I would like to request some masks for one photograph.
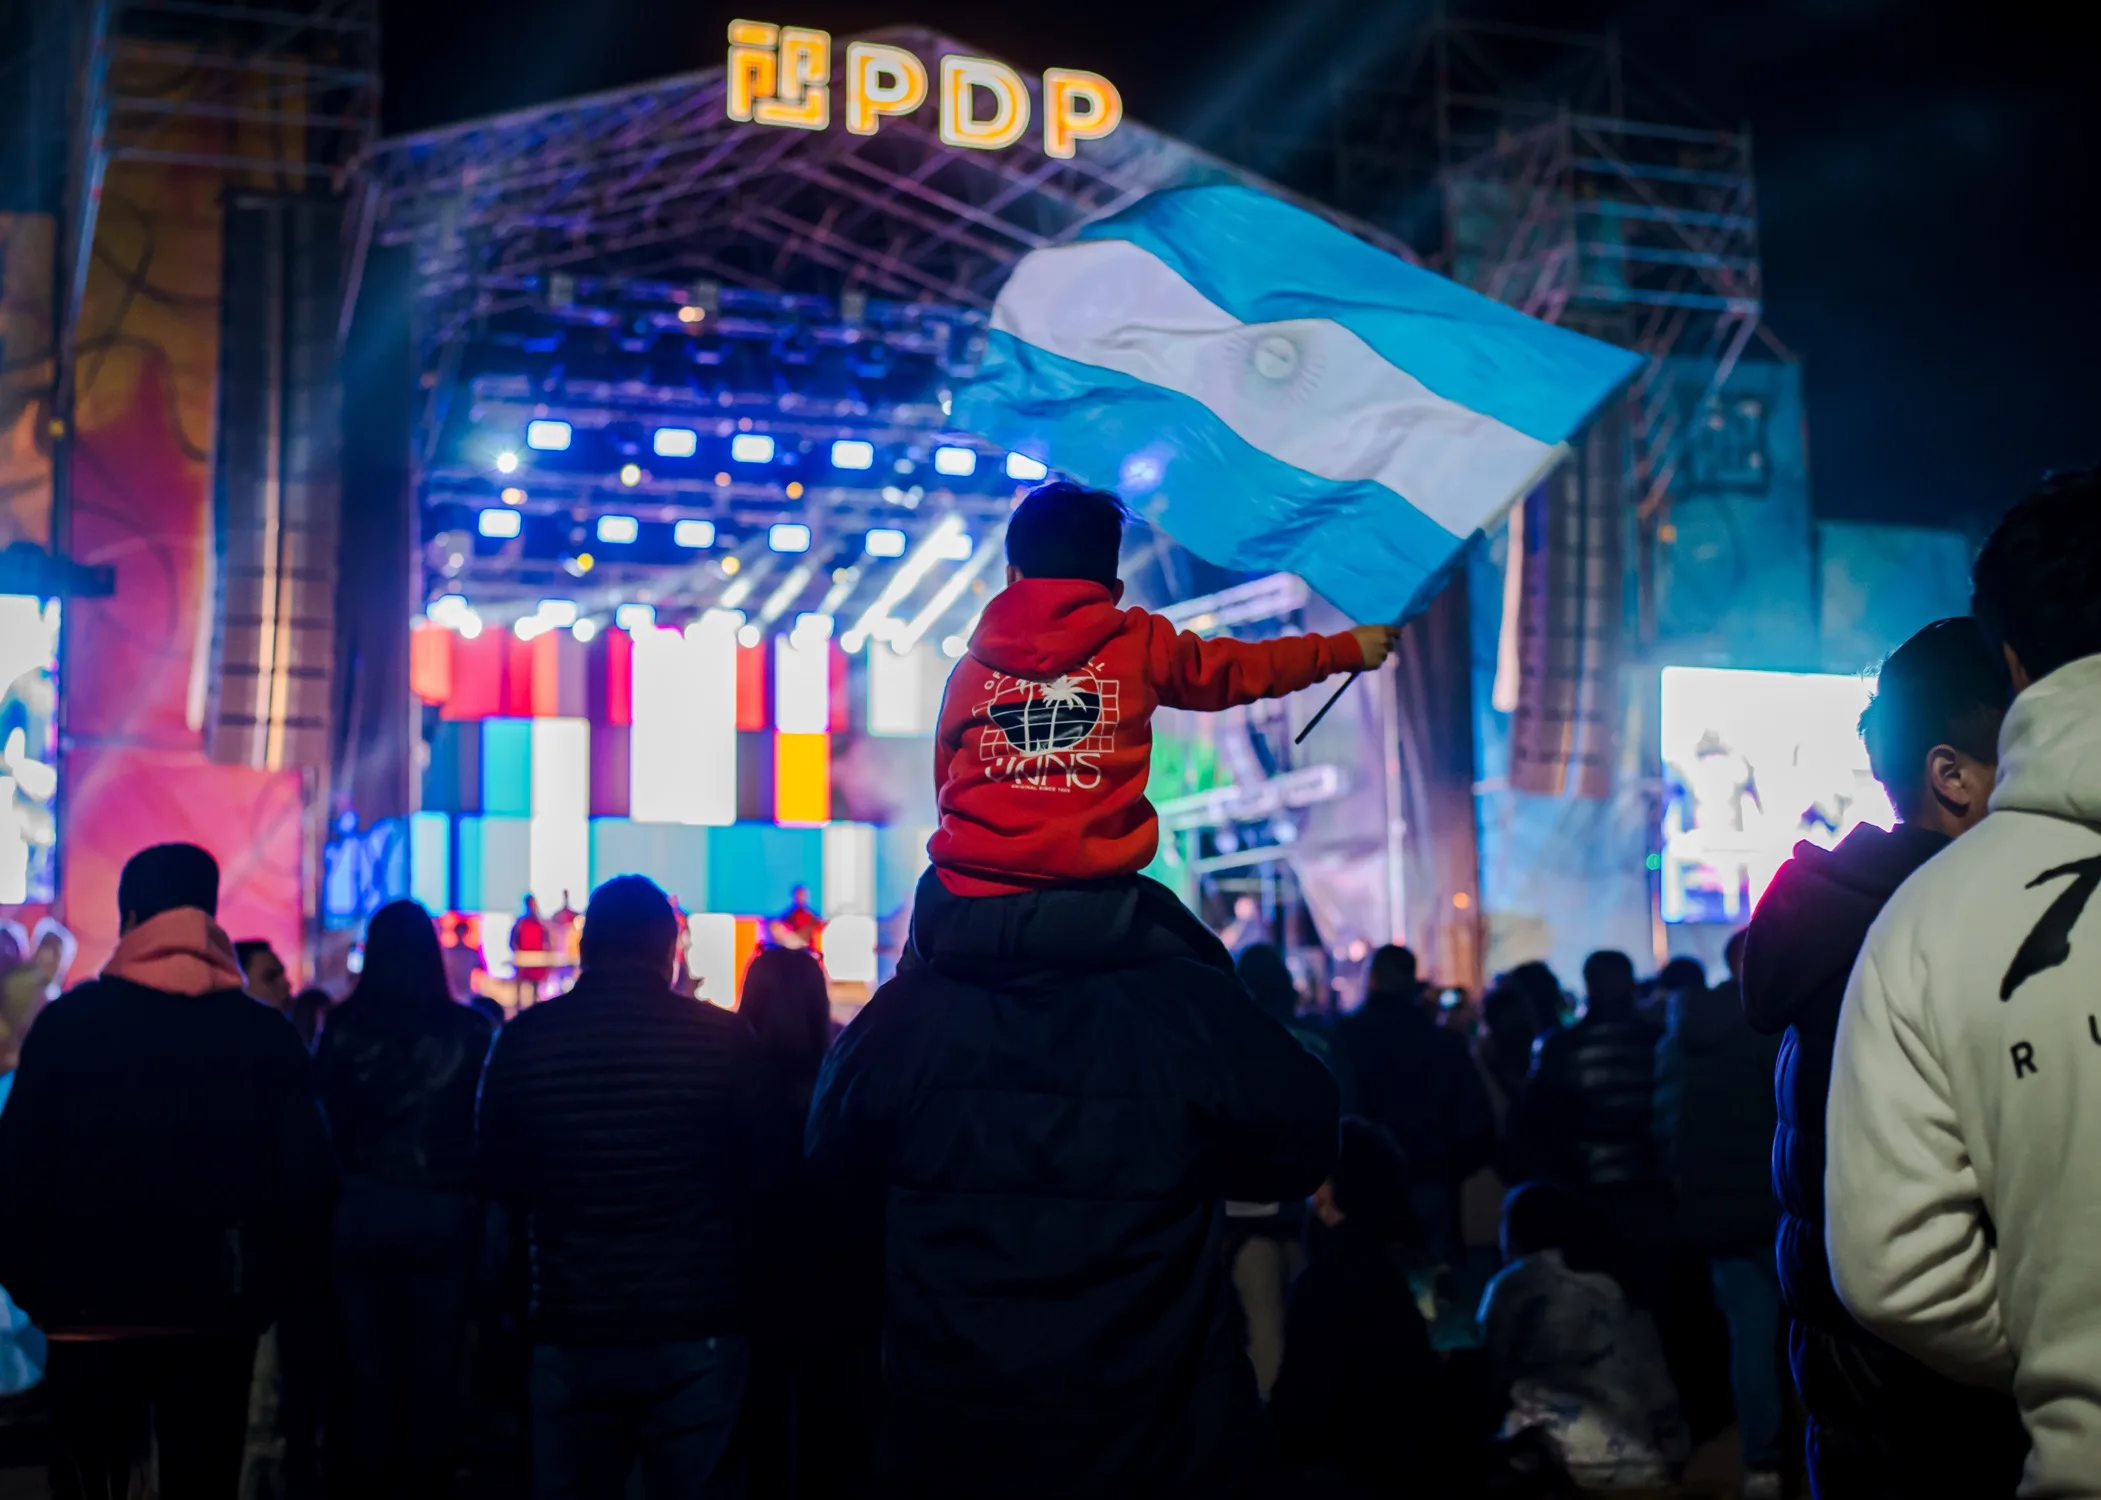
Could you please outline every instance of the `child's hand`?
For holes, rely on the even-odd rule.
[[[1381,666],[1389,654],[1398,635],[1397,627],[1389,625],[1360,625],[1352,628],[1351,634],[1356,638],[1363,656],[1363,670],[1374,670]]]

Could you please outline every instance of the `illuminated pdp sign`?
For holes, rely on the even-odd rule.
[[[729,24],[727,110],[729,119],[804,130],[825,130],[831,121],[832,37],[819,30],[737,19]],[[993,59],[951,53],[939,59],[939,136],[946,145],[994,151],[1015,145],[1029,130],[1033,102],[1021,73]],[[845,127],[855,135],[874,135],[884,119],[911,115],[926,103],[931,84],[926,64],[912,52],[894,45],[856,41],[847,45],[842,93]],[[1043,150],[1053,158],[1073,158],[1078,141],[1106,137],[1120,124],[1123,108],[1119,93],[1105,77],[1086,71],[1052,68],[1043,72]]]

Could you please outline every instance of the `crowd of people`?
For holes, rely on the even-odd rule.
[[[455,991],[432,914],[404,900],[373,915],[354,992],[300,1007],[276,955],[218,927],[218,866],[192,845],[149,847],[123,868],[120,943],[96,979],[10,1009],[0,1143],[0,1281],[33,1328],[0,1367],[37,1366],[57,1495],[112,1500],[148,1465],[164,1500],[282,1496],[1351,1497],[1667,1492],[1696,1446],[1735,1425],[1742,1495],[1878,1496],[2101,1496],[2101,1304],[2085,1232],[2097,1223],[2085,1101],[2097,961],[2089,899],[2101,884],[2101,486],[2091,473],[2047,485],[2008,514],[1977,562],[1973,616],[1928,626],[1885,661],[1861,733],[1900,823],[1798,851],[1727,951],[1724,979],[1682,958],[1645,982],[1625,953],[1593,953],[1572,996],[1543,964],[1524,964],[1452,1007],[1400,946],[1371,955],[1362,1006],[1338,1017],[1240,911],[1237,954],[1129,862],[1150,857],[1108,756],[1085,768],[1110,801],[1029,802],[1046,758],[986,754],[979,736],[1035,734],[1031,696],[943,712],[943,824],[898,972],[840,1032],[818,953],[784,941],[754,958],[733,1011],[681,992],[675,904],[643,876],[614,877],[589,897],[570,992],[502,1020]],[[1384,631],[1253,646],[1160,634],[1145,612],[1116,610],[1114,513],[1069,494],[1015,513],[1009,579],[962,669],[1032,683],[1122,672],[1127,723],[1161,702],[1213,708],[1377,662]],[[993,831],[1029,818],[1061,820],[1022,839],[1061,872],[1031,885]]]

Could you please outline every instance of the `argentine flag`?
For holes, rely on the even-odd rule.
[[[1137,512],[1208,562],[1242,571],[1293,571],[1360,622],[1403,619],[1429,604],[1465,541],[1538,483],[1566,453],[1566,443],[1641,363],[1640,356],[1528,317],[1361,241],[1317,216],[1250,188],[1224,185],[1164,192],[1083,230],[1078,240],[1024,256],[996,300],[984,363],[953,404],[955,424],[1121,496]]]

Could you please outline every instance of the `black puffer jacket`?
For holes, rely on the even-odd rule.
[[[1775,1125],[1773,1082],[1777,1043],[1747,1024],[1735,980],[1715,989],[1684,989],[1670,996],[1668,1025],[1657,1052],[1656,1128],[1674,1197],[1679,1231],[1688,1242],[1709,1254],[1761,1249],[1773,1233],[1776,1209],[1770,1183],[1771,1144]]]
[[[362,989],[331,1012],[315,1053],[318,1085],[343,1172],[399,1185],[450,1190],[466,1189],[473,1180],[475,1099],[494,1029],[482,1014],[442,999],[418,1000],[371,994]]]
[[[828,1285],[879,1259],[883,1385],[877,1492],[925,1497],[1232,1497],[1259,1474],[1263,1425],[1252,1371],[1235,1335],[1223,1256],[1223,1200],[1276,1201],[1304,1196],[1321,1182],[1337,1151],[1337,1086],[1327,1070],[1248,998],[1214,939],[1206,961],[1178,955],[1153,904],[1180,905],[1160,887],[1134,882],[953,903],[938,933],[914,926],[923,962],[884,985],[836,1044],[821,1077],[805,1141],[809,1169],[839,1212],[858,1215],[824,1236],[846,1263]]]
[[[1543,1035],[1536,1045],[1532,1071],[1520,1100],[1518,1133],[1527,1169],[1580,1190],[1660,1186],[1663,1177],[1652,1125],[1659,1026],[1634,1014],[1607,1016],[1592,1013],[1571,1027]]]
[[[1943,835],[1905,825],[1889,832],[1863,825],[1832,852],[1801,843],[1763,897],[1751,924],[1744,962],[1743,993],[1747,1018],[1762,1032],[1784,1031],[1776,1073],[1778,1120],[1771,1153],[1772,1180],[1781,1209],[1776,1261],[1791,1318],[1790,1362],[1809,1417],[1807,1449],[1812,1480],[1820,1497],[1909,1497],[1928,1494],[1990,1499],[2013,1494],[2027,1443],[2011,1398],[1949,1382],[1859,1328],[1837,1299],[1826,1258],[1824,1234],[1825,1108],[1842,1001],[1853,964],[1875,918],[1906,877],[1948,843]]]
[[[661,975],[638,970],[587,969],[568,995],[529,1008],[505,1027],[491,1052],[480,1099],[478,1145],[483,1181],[492,1195],[527,1214],[532,1254],[534,1336],[556,1344],[651,1344],[742,1333],[748,1324],[748,1252],[753,1184],[766,1135],[757,1093],[763,1074],[749,1029],[735,1014],[671,991]]]

